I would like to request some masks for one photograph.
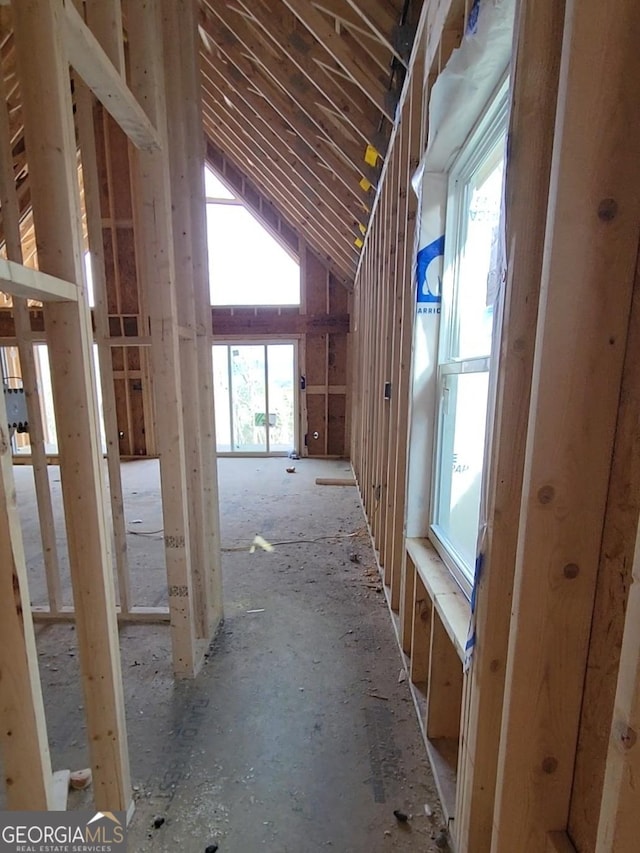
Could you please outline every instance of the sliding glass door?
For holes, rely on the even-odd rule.
[[[286,454],[297,448],[296,421],[297,408],[295,375],[296,347],[295,343],[242,343],[238,344],[218,344],[213,347],[214,385],[217,453],[250,454]]]

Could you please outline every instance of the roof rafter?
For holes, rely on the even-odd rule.
[[[289,164],[281,154],[262,138],[252,134],[247,138],[245,125],[225,104],[221,97],[214,102],[216,114],[220,120],[233,135],[254,150],[254,161],[257,157],[264,163],[266,168],[278,183],[291,185],[291,170]],[[300,188],[300,193],[304,195],[308,202],[312,204],[323,221],[327,234],[334,234],[338,245],[343,237],[342,230],[335,225],[342,221],[336,212],[323,197],[323,187],[316,181],[315,186],[305,183]],[[355,237],[357,230],[357,219],[351,218],[351,229]]]
[[[233,147],[239,167],[245,169],[250,168],[252,177],[271,188],[295,215],[294,222],[308,226],[313,223],[312,233],[315,234],[315,242],[324,244],[332,253],[337,262],[341,262],[342,268],[348,268],[351,255],[349,244],[340,233],[329,227],[325,221],[314,215],[313,209],[301,192],[291,185],[286,186],[278,173],[274,173],[245,140],[239,137],[222,120],[217,132],[217,138],[225,140],[226,144]]]
[[[387,93],[371,72],[360,63],[349,50],[340,36],[321,13],[316,10],[307,0],[281,0],[283,2],[343,69],[376,107],[390,122],[394,123],[394,110],[389,108]]]
[[[313,108],[313,100],[309,98],[309,86],[301,76],[289,74],[286,63],[273,59],[241,13],[226,5],[218,7],[206,0],[207,9],[217,18],[220,25],[215,34],[215,40],[219,48],[229,55],[226,50],[232,50],[235,43],[239,42],[258,64],[262,75],[269,78],[289,95],[295,104],[295,108],[303,113],[321,135],[331,140],[335,132],[326,122],[321,113]],[[345,136],[341,148],[345,159],[359,175],[356,182],[365,174],[364,151],[362,145],[349,141]]]
[[[362,9],[361,4],[358,0],[344,0],[353,11],[365,24],[381,43],[385,45],[398,60],[406,67],[408,57],[401,54],[393,42],[393,36],[399,22],[389,15],[385,15],[385,10],[382,4],[367,2],[366,11]]]
[[[367,112],[367,108],[371,109],[369,102],[355,86],[352,97],[344,87],[337,84],[333,76],[319,68],[313,54],[314,45],[306,32],[298,31],[286,22],[283,14],[268,10],[254,0],[238,0],[239,4],[249,13],[254,21],[272,39],[277,32],[280,49],[287,58],[324,97],[366,144],[376,144],[378,132],[376,123]]]
[[[249,91],[253,104],[262,102],[275,110],[289,127],[293,138],[298,138],[315,153],[325,165],[329,174],[334,176],[360,201],[366,201],[368,193],[362,190],[359,181],[363,175],[375,189],[377,182],[376,173],[362,162],[362,168],[355,171],[329,146],[328,141],[306,117],[301,114],[292,98],[258,72],[247,58],[239,53],[236,41],[228,44],[223,37],[226,27],[218,17],[207,16],[206,21],[209,33],[217,43],[220,53],[224,55],[226,62],[224,73],[236,91],[247,91],[247,81],[252,87]]]
[[[252,178],[267,196],[279,202],[282,207],[310,243],[333,258],[347,280],[352,278],[358,258],[354,245],[350,251],[346,242],[327,234],[305,199],[301,198],[298,191],[293,184],[285,185],[276,180],[265,165],[245,141],[239,139],[222,124],[216,115],[216,122],[211,122],[208,133],[234,162],[240,173],[250,168]]]
[[[245,92],[236,93],[229,85],[226,79],[214,65],[208,64],[203,70],[205,85],[204,98],[208,97],[212,87],[225,99],[231,103],[245,124],[245,128],[251,128],[252,136],[258,135],[274,150],[282,153],[293,173],[312,188],[321,183],[325,194],[332,198],[332,205],[338,205],[346,214],[355,218],[360,222],[365,222],[368,217],[367,209],[365,205],[343,189],[338,182],[322,180],[327,177],[324,169],[319,173],[310,167],[306,161],[297,154],[294,148],[289,145],[286,139],[278,135],[271,118],[267,121],[262,115],[255,111],[245,97]],[[316,170],[320,167],[316,163]]]

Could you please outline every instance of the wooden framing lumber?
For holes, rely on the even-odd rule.
[[[595,0],[567,4],[542,281],[542,295],[538,321],[514,592],[500,752],[492,853],[540,851],[544,846],[547,832],[567,827],[589,637],[632,290],[637,257],[640,202],[636,189],[640,120],[635,106],[640,60],[637,48],[639,22],[634,2],[619,0],[605,9]],[[527,784],[527,798],[520,796],[521,785]],[[610,283],[615,281],[615,299],[611,294]]]
[[[91,357],[91,327],[86,295],[83,288],[78,302],[44,303],[58,435],[70,567],[76,612],[76,625],[96,807],[102,810],[128,810],[132,805],[113,579],[106,543],[104,494],[97,422],[97,409]],[[64,10],[54,0],[21,0],[12,4],[29,165],[30,187],[40,270],[63,279],[83,283],[77,163],[68,67],[60,39]]]
[[[127,613],[131,606],[131,589],[127,549],[124,498],[120,465],[119,438],[111,347],[113,342],[109,340],[108,302],[103,235],[100,206],[100,193],[94,123],[94,101],[90,91],[81,80],[76,80],[77,123],[83,170],[84,198],[86,216],[88,244],[91,257],[95,300],[94,316],[96,329],[95,334],[101,383],[111,511],[119,601],[122,611]]]
[[[339,85],[329,71],[313,59],[315,48],[321,49],[305,31],[297,29],[293,26],[295,19],[285,8],[267,10],[259,4],[240,0],[240,4],[250,18],[252,24],[257,24],[283,56],[276,61],[285,68],[292,88],[296,85],[303,95],[308,93],[307,84],[297,80],[292,69],[297,69],[325,100],[345,124],[346,132],[361,139],[363,146],[377,143],[379,132],[374,118],[378,118],[367,99],[363,99],[359,90],[355,88],[351,94],[343,85]],[[273,38],[277,32],[277,42]],[[289,17],[290,24],[284,17]]]
[[[31,333],[30,315],[26,299],[13,296],[13,311],[23,384],[25,391],[29,424],[29,432],[43,557],[49,603],[51,610],[56,611],[61,601],[59,564],[50,486],[47,465],[37,372]],[[9,260],[19,264],[23,261],[20,228],[20,217],[19,206],[15,185],[10,138],[10,130],[4,81],[4,77],[0,74],[0,202],[6,251]]]
[[[627,606],[614,711],[608,751],[596,847],[596,853],[631,850],[637,844],[637,824],[636,820],[637,790],[636,782],[640,768],[638,745],[638,734],[640,727],[640,531],[639,527],[633,563],[632,580]]]
[[[153,370],[157,441],[160,463],[166,567],[167,571],[174,671],[178,677],[193,677],[202,665],[204,645],[197,643],[192,571],[185,449],[182,380],[180,369],[180,345],[174,249],[173,243],[164,72],[162,61],[162,34],[161,5],[157,0],[142,5],[132,1],[128,6],[128,28],[131,63],[130,84],[134,95],[144,104],[161,137],[161,150],[150,151],[136,150],[133,159],[134,212],[137,254],[143,291],[146,296],[151,334],[151,360]],[[180,74],[178,69],[166,69],[167,73]]]
[[[392,54],[405,66],[407,65],[407,57],[400,54],[390,38],[391,32],[385,33],[380,23],[380,17],[384,12],[383,4],[377,4],[375,10],[369,7],[373,4],[367,4],[367,9],[363,10],[361,2],[357,0],[346,0],[348,5],[356,15],[360,17],[379,42],[387,47]],[[387,20],[387,29],[390,30],[391,21]]]
[[[116,68],[92,32],[82,19],[72,0],[63,0],[65,45],[70,63],[137,148],[152,150],[159,146],[159,136],[144,110],[128,88],[118,68]]]
[[[509,137],[511,141],[506,176],[506,229],[508,277],[505,292],[492,443],[493,455],[488,464],[489,485],[488,524],[483,573],[477,595],[477,634],[480,640],[467,681],[464,734],[460,758],[457,815],[455,833],[459,846],[467,846],[470,853],[481,853],[490,847],[509,631],[512,610],[513,576],[517,545],[522,483],[542,265],[554,123],[563,26],[563,9],[553,0],[519,4]],[[512,400],[520,400],[522,405],[514,406]]]
[[[206,153],[203,123],[202,92],[198,51],[198,25],[194,4],[187,1],[180,27],[183,77],[182,99],[185,105],[186,167],[188,179],[186,190],[190,203],[191,242],[192,246],[191,258],[195,314],[196,342],[199,382],[200,409],[199,413],[202,469],[204,528],[204,590],[206,597],[203,606],[207,640],[213,636],[224,616],[218,474],[216,455],[216,436],[214,404],[214,382],[212,356],[213,335],[208,316],[211,305],[209,276],[204,168]]]
[[[222,29],[223,37],[228,41],[230,32],[239,43],[235,48],[247,52],[272,81],[289,93],[300,116],[305,115],[329,143],[337,138],[340,154],[356,173],[358,182],[363,175],[375,182],[375,172],[365,163],[364,156],[365,141],[355,137],[353,131],[347,134],[341,122],[337,127],[328,122],[327,117],[320,108],[325,100],[327,106],[336,109],[336,105],[320,88],[314,93],[315,84],[310,85],[292,72],[292,63],[282,54],[280,44],[287,41],[285,33],[279,34],[282,40],[273,48],[274,53],[268,51],[250,22],[259,11],[258,7],[248,10],[251,18],[240,10],[234,12],[231,6],[222,7],[208,3],[208,11],[218,16],[227,29]],[[363,116],[361,125],[371,125],[370,121]],[[319,68],[316,72],[316,78],[321,78],[323,73]]]
[[[233,104],[233,112],[251,127],[254,135],[263,140],[275,151],[285,158],[289,168],[313,191],[318,192],[321,187],[335,219],[337,215],[335,204],[339,204],[343,209],[339,215],[347,214],[351,217],[355,217],[357,222],[367,222],[367,208],[362,199],[358,199],[338,182],[332,181],[322,181],[318,178],[317,169],[321,167],[316,160],[312,160],[314,169],[296,151],[287,141],[290,132],[287,125],[273,111],[268,118],[264,116],[264,103],[260,104],[262,115],[256,111],[245,93],[241,91],[235,92],[216,67],[207,63],[202,72],[210,92],[221,94],[228,112],[227,100]]]
[[[322,132],[304,115],[300,113],[294,101],[255,67],[248,59],[237,51],[237,40],[220,19],[210,14],[203,20],[214,37],[224,60],[215,62],[212,56],[204,56],[204,62],[215,65],[233,88],[243,96],[266,121],[270,121],[270,114],[273,110],[289,129],[280,134],[283,138],[290,137],[295,150],[308,162],[307,148],[323,163],[327,174],[327,179],[338,180],[360,201],[367,198],[366,192],[359,186],[361,174],[374,186],[377,182],[375,174],[364,165],[364,170],[354,170],[337,151]]]
[[[350,78],[362,91],[375,107],[392,123],[394,122],[393,110],[389,109],[386,94],[366,69],[356,61],[339,36],[326,19],[309,3],[302,0],[282,0],[285,4],[325,49]]]
[[[13,475],[4,395],[0,395],[0,671],[3,686],[0,702],[0,741],[3,753],[3,764],[8,808],[16,810],[40,809],[44,811],[53,807],[52,775],[33,624],[30,609],[26,566]]]
[[[29,298],[45,302],[72,302],[78,300],[78,290],[75,284],[47,274],[13,261],[0,258],[0,291],[25,299]]]
[[[198,320],[209,313],[210,302],[207,269],[202,130],[200,120],[197,79],[194,64],[196,22],[193,16],[193,5],[187,0],[164,0],[163,10],[164,62],[173,71],[166,75],[167,110],[172,119],[168,124],[168,148],[172,194],[173,234],[178,294],[178,318],[190,334],[180,344],[182,387],[185,412],[196,413],[185,422],[185,449],[188,470],[187,489],[189,501],[192,566],[196,636],[209,640],[222,614],[222,599],[215,449],[215,430],[213,420],[213,375],[210,325],[198,335]]]

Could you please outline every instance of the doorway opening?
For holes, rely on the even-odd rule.
[[[221,455],[285,455],[298,449],[298,399],[296,378],[297,372],[297,341],[278,342],[221,343],[213,346],[214,391],[217,453]]]

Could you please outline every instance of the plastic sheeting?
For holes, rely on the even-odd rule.
[[[515,0],[476,0],[472,8],[466,34],[460,47],[453,52],[445,68],[436,80],[430,95],[428,145],[411,183],[419,199],[416,227],[418,249],[414,265],[417,287],[417,298],[414,346],[412,412],[411,417],[407,528],[407,537],[425,537],[429,530],[429,507],[432,482],[433,450],[437,420],[437,357],[444,254],[448,172],[487,105],[502,84],[507,73],[512,52]],[[486,525],[486,476],[481,501],[475,585],[472,596],[472,614],[465,665],[469,667],[475,643],[475,594],[482,567]],[[502,315],[504,255],[504,240],[500,239],[498,250],[494,311],[493,362],[496,356]],[[495,394],[495,376],[489,392],[487,438],[491,436]],[[485,461],[490,451],[488,446]]]

